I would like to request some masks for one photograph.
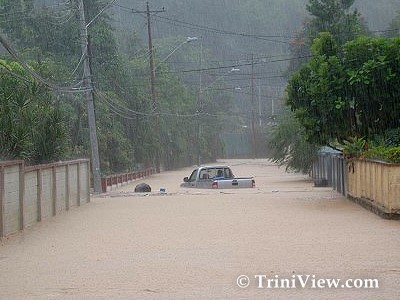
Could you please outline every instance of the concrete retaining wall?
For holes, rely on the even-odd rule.
[[[348,170],[348,197],[354,201],[382,216],[382,217],[400,219],[400,164],[387,163],[378,161],[366,160],[352,160],[347,162]]]
[[[90,201],[90,182],[89,173],[90,171],[89,160],[84,159],[72,161],[25,167],[24,161],[10,161],[0,162],[0,237],[6,236],[42,220],[68,210],[72,207],[77,206]]]

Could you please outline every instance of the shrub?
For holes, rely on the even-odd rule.
[[[365,157],[367,158],[381,160],[388,162],[396,163],[400,163],[400,146],[391,146],[387,147],[383,146],[378,146],[370,149],[364,153]]]

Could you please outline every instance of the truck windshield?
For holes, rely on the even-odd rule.
[[[196,181],[198,170],[199,169],[197,169],[193,171],[188,180],[188,182],[192,182]]]

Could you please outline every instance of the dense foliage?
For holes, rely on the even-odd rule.
[[[367,32],[367,28],[362,21],[361,15],[356,9],[352,9],[355,0],[348,0],[344,1],[338,0],[309,0],[306,8],[310,15],[310,18],[307,18],[301,30],[291,46],[291,50],[293,57],[303,57],[299,60],[293,60],[289,68],[290,71],[295,71],[299,68],[301,64],[307,62],[312,54],[311,47],[315,38],[317,38],[321,32],[328,32],[331,34],[335,44],[341,45]]]
[[[285,118],[281,119],[279,125],[273,129],[273,139],[268,142],[275,150],[269,152],[269,156],[275,161],[284,162],[289,166],[294,165],[299,167],[293,168],[301,171],[310,170],[312,162],[318,151],[318,145],[324,145],[334,140],[343,138],[343,133],[352,130],[349,106],[344,101],[348,92],[342,90],[345,72],[336,55],[343,43],[351,40],[365,31],[360,15],[356,10],[351,10],[354,0],[345,1],[329,0],[309,0],[306,8],[311,16],[305,22],[303,27],[291,45],[292,56],[302,58],[292,61],[289,67],[290,79],[287,89],[288,96],[287,103],[295,114],[290,114]],[[284,147],[277,147],[279,136]],[[288,150],[295,152],[297,148],[302,155],[288,152]]]
[[[390,103],[391,94],[384,89],[372,96],[371,90],[376,92],[378,86],[396,84],[396,79],[389,71],[381,81],[377,74],[388,72],[396,58],[393,53],[386,57],[393,45],[372,41],[350,43],[343,49],[344,43],[367,31],[358,12],[351,9],[353,1],[322,0],[318,1],[269,1],[253,0],[192,1],[190,10],[178,0],[155,0],[151,4],[155,9],[166,6],[170,16],[182,16],[179,20],[153,15],[153,29],[157,33],[155,39],[157,74],[156,83],[158,110],[154,110],[149,94],[149,69],[145,30],[140,33],[133,31],[143,27],[143,17],[121,8],[132,5],[131,1],[118,0],[119,5],[100,13],[109,2],[104,0],[85,0],[86,22],[92,21],[89,28],[98,135],[102,172],[119,172],[153,164],[156,153],[160,153],[163,165],[168,168],[212,160],[219,156],[223,148],[220,135],[226,128],[243,128],[250,123],[250,93],[236,95],[226,90],[224,79],[227,72],[226,66],[242,64],[242,85],[249,85],[249,53],[258,53],[255,70],[263,79],[268,71],[269,82],[286,66],[287,60],[272,64],[271,56],[286,56],[291,33],[298,27],[305,12],[311,13],[298,37],[291,45],[293,52],[293,71],[310,56],[312,41],[316,38],[314,53],[318,53],[292,82],[300,85],[302,80],[313,75],[311,94],[316,100],[313,105],[323,105],[328,110],[314,114],[296,107],[296,114],[305,128],[291,127],[302,143],[307,139],[320,142],[334,138],[334,132],[323,131],[326,123],[345,140],[349,133],[359,132],[364,136],[378,133],[388,126],[394,128],[396,124],[382,122],[384,113],[389,112],[390,120],[396,118],[397,103]],[[2,100],[2,158],[25,158],[35,163],[63,158],[90,156],[85,99],[81,93],[65,93],[53,88],[51,91],[29,77],[18,62],[23,62],[47,81],[61,86],[82,88],[82,72],[78,1],[74,0],[50,5],[53,1],[25,0],[1,0],[0,5],[0,19],[2,30],[20,57],[8,59],[0,70],[1,79],[8,89],[16,92],[8,95],[3,87]],[[178,51],[174,49],[190,34],[198,35],[202,47],[187,44]],[[371,115],[365,108],[367,104],[377,104],[378,111]],[[181,72],[183,63],[189,69],[204,69],[202,73]],[[282,147],[285,159],[296,154],[285,151],[294,147],[275,144]],[[162,59],[174,50],[173,60],[167,64]],[[365,103],[355,101],[361,91],[365,91]],[[233,99],[243,104],[235,115]],[[315,134],[308,129],[316,124],[323,129]],[[342,122],[333,121],[344,113],[350,117]],[[374,51],[368,59],[367,43],[372,43]],[[378,118],[366,127],[364,118]],[[350,61],[361,53],[365,56],[365,60]],[[390,26],[390,32],[396,32],[396,18]],[[303,105],[307,100],[300,97],[294,103]],[[301,159],[309,151],[304,151],[294,159]],[[311,145],[300,144],[298,149],[307,149]],[[291,122],[290,118],[281,118],[280,123]],[[267,124],[268,112],[261,115]],[[295,168],[305,170],[299,161]],[[330,90],[337,94],[325,97]],[[342,89],[347,85],[348,89],[341,95]],[[318,35],[327,31],[332,35]],[[341,81],[346,76],[353,79]],[[387,9],[391,5],[382,3]]]
[[[87,21],[95,19],[88,27],[92,51],[91,56],[95,97],[98,138],[102,173],[125,171],[153,164],[157,152],[161,153],[162,163],[167,169],[195,163],[198,147],[203,161],[215,160],[220,148],[219,133],[219,126],[215,126],[215,117],[203,116],[201,121],[196,113],[199,109],[197,95],[182,84],[180,78],[158,61],[157,93],[158,113],[154,110],[149,95],[149,70],[148,61],[129,52],[121,52],[111,21],[106,12],[98,14],[107,2],[98,0],[85,0],[85,11]],[[11,98],[5,91],[2,95],[2,102],[8,101],[9,105],[3,105],[2,131],[1,156],[5,158],[23,158],[37,163],[57,159],[90,155],[85,99],[81,93],[67,94],[55,91],[51,92],[31,80],[29,89],[23,90],[24,83],[13,77],[2,68],[1,73],[4,83],[10,91],[17,90],[21,93],[13,93]],[[33,1],[20,1],[4,0],[0,6],[3,30],[18,50],[21,59],[31,66],[39,75],[51,82],[63,82],[68,86],[80,87],[82,74],[78,1],[72,1],[61,12],[50,9],[36,9]],[[139,41],[134,33],[128,37],[136,51],[146,52],[146,43]],[[22,11],[30,12],[25,18],[12,18]],[[203,97],[204,106],[212,105],[211,97]],[[198,53],[193,52],[187,59],[198,60]],[[201,131],[195,129],[200,121],[204,124]],[[193,143],[194,137],[200,132],[197,143]],[[216,113],[219,107],[207,107]]]
[[[400,9],[397,13],[397,14],[394,19],[390,22],[388,29],[384,32],[384,35],[387,37],[395,37],[400,35]]]
[[[52,96],[41,88],[27,73],[18,63],[0,60],[0,97],[1,101],[0,112],[0,156],[4,159],[21,158],[32,163],[53,161],[63,158],[67,150],[67,132],[65,128],[65,119],[60,109]]]
[[[295,118],[290,110],[284,110],[278,120],[280,126],[277,126],[272,130],[268,139],[268,151],[269,155],[274,162],[281,166],[286,165],[286,170],[305,173],[309,173],[313,160],[315,159],[318,149],[318,147],[312,144],[306,142],[305,137],[304,130],[297,119]]]
[[[366,27],[361,21],[360,15],[356,10],[350,11],[354,1],[318,0],[310,0],[306,8],[312,16],[306,23],[292,48],[293,54],[306,56],[309,52],[310,57],[304,59],[302,65],[297,61],[291,64],[290,71],[295,71],[291,76],[287,89],[288,95],[287,103],[293,112],[301,129],[293,128],[297,135],[304,137],[303,143],[311,145],[324,145],[332,143],[342,144],[347,156],[361,156],[397,161],[398,145],[394,132],[398,132],[400,120],[399,68],[400,42],[398,38],[392,39],[362,36],[367,33]],[[286,149],[273,153],[273,158],[279,161],[283,156],[289,163],[296,160],[294,156],[286,153]],[[386,32],[393,35],[398,29],[398,18],[394,18]],[[286,119],[274,132],[274,137],[294,122]],[[281,141],[291,140],[291,135],[288,131]],[[296,142],[291,142],[291,147],[285,145],[282,149],[297,147]],[[310,160],[305,156],[305,164]],[[386,141],[391,141],[389,146]]]
[[[394,163],[400,163],[400,140],[393,142],[393,140],[389,140],[390,138],[384,143],[374,140],[369,143],[363,138],[353,138],[352,141],[344,141],[343,152],[345,156],[349,161],[355,158],[360,159],[370,159],[377,160]],[[391,135],[394,133],[389,131],[387,134]],[[396,130],[398,134],[399,130]]]
[[[337,47],[330,34],[321,34],[320,38],[316,39],[313,45],[314,57],[296,73],[291,78],[288,88],[289,104],[300,122],[305,129],[307,140],[316,144],[326,144],[336,139],[340,141],[349,140],[354,137],[363,137],[369,140],[375,135],[382,135],[386,130],[399,127],[400,115],[400,80],[400,38],[391,39],[383,38],[362,37],[347,43],[342,47]]]

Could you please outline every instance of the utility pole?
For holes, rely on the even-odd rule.
[[[85,15],[84,0],[79,0],[80,21],[81,33],[81,46],[83,58],[83,62],[84,74],[83,80],[84,86],[89,89],[85,93],[87,108],[88,120],[90,137],[91,153],[91,159],[92,175],[94,190],[95,193],[101,193],[102,190],[101,185],[101,176],[100,165],[97,136],[94,103],[94,92],[92,82],[92,77],[90,65],[89,56],[90,51],[89,48],[87,27],[86,22]]]
[[[261,99],[261,80],[258,80],[258,107],[259,123],[259,128],[263,127],[262,126],[262,116]]]
[[[150,12],[163,12],[166,10],[158,11],[150,11],[149,7],[149,3],[147,1],[147,8],[146,13],[147,17],[148,37],[149,60],[150,66],[150,75],[151,93],[152,105],[154,110],[156,114],[156,122],[155,126],[156,136],[156,155],[155,159],[156,171],[158,174],[160,171],[160,153],[161,149],[160,136],[160,117],[159,106],[157,100],[155,85],[156,76],[155,75],[156,70],[154,64],[154,55],[152,42],[151,23],[151,19]]]
[[[254,100],[255,94],[255,90],[254,71],[254,56],[252,53],[251,64],[251,130],[252,148],[252,152],[253,158],[256,158],[256,143],[255,124],[255,98]]]
[[[200,45],[199,64],[199,70],[200,68],[199,75],[199,85],[198,106],[198,114],[196,119],[197,121],[197,135],[196,140],[197,148],[197,165],[201,165],[201,144],[200,140],[201,136],[201,125],[200,112],[201,114],[203,109],[202,100],[202,70],[201,72],[202,67],[202,63],[203,57],[202,59],[203,46],[201,41]]]

